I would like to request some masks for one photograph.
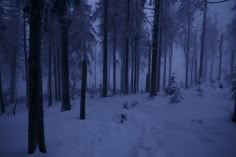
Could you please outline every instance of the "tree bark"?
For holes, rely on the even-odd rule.
[[[127,33],[126,34],[126,44],[125,59],[125,78],[124,93],[126,96],[129,92],[129,34],[128,36],[129,32],[129,28],[130,14],[130,0],[128,0],[127,3],[128,3],[127,10],[127,16],[126,29]]]
[[[103,37],[103,90],[102,95],[103,97],[107,97],[107,83],[108,85],[107,78],[107,64],[108,60],[107,62],[108,56],[108,0],[104,0],[104,19],[103,34],[104,32]]]
[[[42,1],[40,0],[31,0],[30,3],[31,7],[30,12],[30,34],[29,67],[29,109],[28,132],[28,153],[32,155],[35,151],[37,145],[39,146],[39,150],[43,153],[46,153],[46,149],[44,133],[43,110],[42,86],[41,61],[40,51],[41,49],[41,37],[42,15]]]
[[[116,40],[117,36],[116,23],[114,26],[114,38],[113,36],[114,40],[113,38],[113,45],[114,43],[113,48],[113,94],[116,94]]]
[[[0,101],[1,113],[3,113],[4,115],[5,111],[5,107],[3,98],[3,94],[2,81],[2,76],[1,67],[1,63],[0,66]]]
[[[15,102],[16,96],[16,59],[17,55],[16,48],[13,52],[12,60],[11,65],[11,71],[10,86],[10,104],[13,104]]]
[[[207,6],[208,8],[207,3],[208,5],[207,0],[204,0],[204,7],[203,22],[202,29],[201,44],[200,58],[199,73],[198,83],[201,84],[203,77],[203,64],[204,56],[205,40],[206,24],[207,8]]]
[[[234,62],[235,58],[234,60],[235,56],[235,53],[234,55],[235,51],[233,49],[232,51],[231,57],[231,61],[230,74],[232,75],[234,71]]]
[[[27,42],[26,27],[26,20],[25,13],[23,10],[23,29],[24,33],[23,31],[24,35],[24,53],[25,69],[25,78],[26,82],[25,80],[26,86],[26,106],[28,109],[29,103],[29,99],[28,101],[29,97],[29,83],[28,68],[28,57],[27,46]]]
[[[62,99],[62,91],[61,93],[62,89],[62,82],[61,84],[62,80],[61,74],[62,72],[60,64],[61,66],[61,54],[60,56],[61,53],[59,47],[57,53],[58,53],[57,56],[57,78],[58,82],[57,80],[58,85],[57,83],[58,88],[57,86],[58,92],[58,101],[61,101]]]
[[[49,21],[48,26],[48,107],[52,106],[52,41],[51,24],[50,20],[52,19],[47,20]],[[50,17],[49,15],[48,19]]]
[[[150,97],[158,95],[157,94],[157,85],[156,87],[157,79],[157,61],[158,41],[159,26],[160,16],[160,8],[161,0],[156,0],[155,3],[155,10],[154,17],[153,34],[153,39],[152,48],[153,46],[152,53],[152,67],[151,82],[151,86]],[[159,54],[160,56],[160,51]],[[160,44],[160,41],[159,42]]]
[[[82,74],[81,89],[81,94],[80,109],[80,119],[83,120],[86,118],[86,113],[85,108],[86,110],[85,106],[86,100],[86,96],[87,80],[87,64],[86,57],[85,57],[82,62]]]
[[[171,75],[172,71],[172,65],[173,51],[173,39],[171,42],[169,53],[169,75],[168,79],[170,79],[172,74]]]
[[[164,44],[164,62],[163,77],[163,90],[165,90],[166,86],[166,71],[167,67],[166,69],[167,59],[167,36],[166,34],[164,41],[165,39]]]
[[[221,74],[222,60],[222,53],[223,39],[224,38],[223,33],[220,40],[219,51],[220,55],[219,60],[219,67],[218,80],[221,80]]]

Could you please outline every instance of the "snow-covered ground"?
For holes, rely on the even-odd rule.
[[[38,152],[33,155],[27,155],[27,129],[28,115],[26,110],[22,110],[17,112],[16,116],[0,116],[0,157],[25,157],[29,156],[36,157],[236,157],[236,125],[230,122],[230,115],[233,109],[233,102],[227,89],[222,90],[209,88],[205,90],[203,97],[195,96],[198,94],[193,90],[183,92],[184,99],[181,103],[175,104],[171,104],[166,96],[160,95],[154,99],[150,99],[147,94],[132,95],[126,96],[117,96],[105,98],[96,98],[87,100],[87,119],[83,121],[79,120],[79,100],[72,101],[72,110],[64,113],[60,112],[60,104],[55,102],[52,108],[44,107],[45,136],[48,153],[44,154]],[[137,101],[137,105],[132,106],[128,109],[123,109],[123,104],[126,100],[130,105]],[[121,115],[128,119],[120,124],[121,119]],[[18,105],[18,108],[24,108],[24,105]]]

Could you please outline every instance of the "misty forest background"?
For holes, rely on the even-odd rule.
[[[85,102],[86,94],[91,97],[135,94],[148,92],[152,98],[159,92],[165,91],[174,76],[181,89],[201,88],[199,86],[205,83],[217,83],[222,89],[234,73],[235,60],[236,26],[236,1],[224,0],[124,0],[98,0],[94,6],[85,0],[0,0],[0,104],[2,113],[16,114],[18,104],[24,104],[29,110],[29,145],[28,152],[33,153],[37,142],[40,146],[40,151],[46,152],[43,130],[43,103],[49,107],[56,101],[61,101],[61,111],[67,111],[71,109],[71,100],[81,98],[80,118],[85,120]],[[220,20],[217,14],[209,14],[209,7],[216,5],[222,5],[229,2],[233,3],[232,10],[233,17],[230,24],[223,28],[219,26]],[[37,129],[42,130],[34,133]]]

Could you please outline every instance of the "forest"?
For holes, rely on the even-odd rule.
[[[80,157],[180,157],[184,155],[196,157],[202,156],[233,157],[236,153],[236,60],[236,0],[231,0],[0,0],[0,157],[16,156]]]

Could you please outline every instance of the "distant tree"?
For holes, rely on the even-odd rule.
[[[43,4],[41,0],[30,0],[30,38],[29,61],[29,109],[28,132],[28,153],[32,155],[35,151],[37,145],[39,146],[39,150],[43,153],[46,153],[46,149],[44,132],[43,109],[42,90],[42,86],[41,63],[40,55],[41,45],[41,38],[42,16],[42,8]]]

